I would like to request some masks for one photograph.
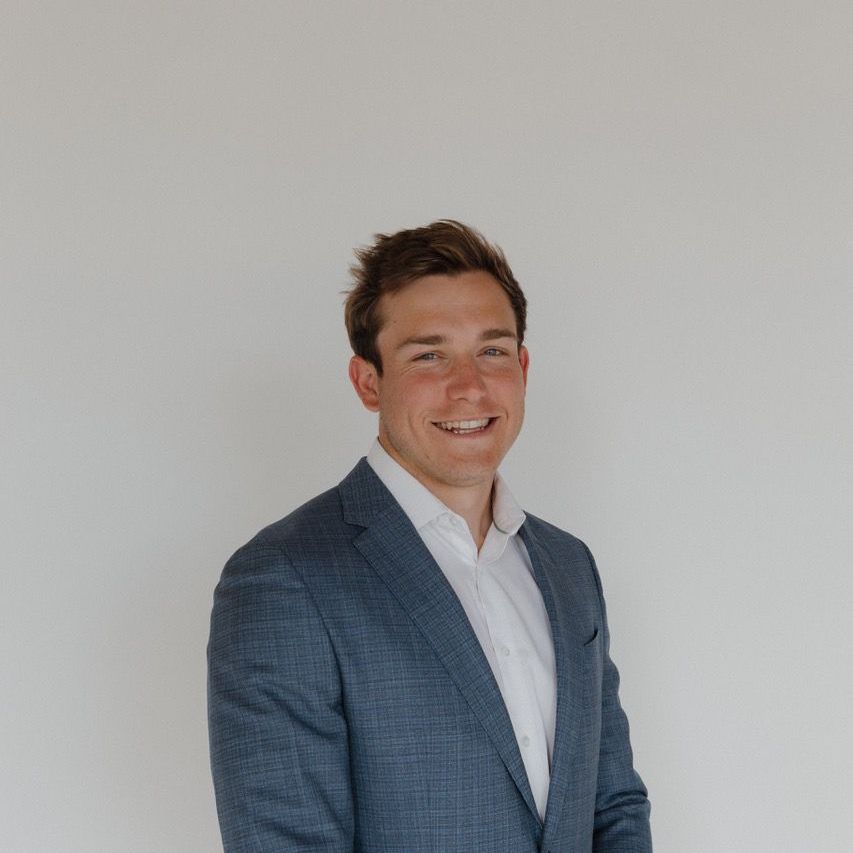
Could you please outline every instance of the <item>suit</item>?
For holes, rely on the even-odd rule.
[[[618,674],[609,657],[606,615],[597,570],[585,544],[530,514],[520,530],[550,619],[557,665],[557,719],[552,772],[544,826],[537,813],[512,726],[491,669],[456,596],[398,503],[363,459],[340,484],[261,532],[229,560],[215,594],[209,649],[209,713],[212,766],[225,853],[255,853],[290,850],[395,853],[478,851],[485,853],[651,853],[646,791],[632,764],[627,721],[618,701]]]

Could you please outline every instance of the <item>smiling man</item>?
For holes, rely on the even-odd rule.
[[[225,853],[273,851],[482,851],[486,853],[647,853],[651,848],[646,790],[633,768],[627,721],[618,700],[618,674],[609,656],[609,635],[599,575],[584,543],[523,511],[496,470],[522,428],[529,356],[525,346],[526,300],[502,253],[473,229],[445,219],[422,228],[378,236],[373,246],[360,250],[346,307],[347,328],[353,349],[348,375],[364,407],[378,414],[378,439],[344,481],[259,534],[229,560],[216,592],[209,649],[209,703],[212,765]]]

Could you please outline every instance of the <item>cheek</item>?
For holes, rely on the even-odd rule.
[[[430,406],[439,394],[438,384],[427,376],[413,376],[398,384],[396,391],[395,399],[400,406],[414,413],[419,410]]]
[[[523,381],[516,373],[509,375],[505,375],[499,378],[495,386],[495,393],[500,395],[501,399],[512,405],[517,405],[524,400],[525,392],[525,386]]]
[[[397,421],[419,420],[423,412],[429,409],[431,403],[435,398],[434,389],[431,388],[431,383],[425,382],[421,379],[408,378],[404,381],[400,381],[385,387],[381,401],[381,411],[386,418]]]

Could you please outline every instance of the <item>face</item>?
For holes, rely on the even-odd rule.
[[[523,420],[528,354],[526,348],[517,344],[515,316],[506,293],[492,276],[479,270],[451,276],[439,275],[424,277],[381,299],[379,309],[384,322],[376,342],[384,369],[381,378],[371,363],[354,356],[350,365],[350,378],[365,407],[379,413],[379,438],[385,450],[439,498],[449,490],[491,486],[496,469],[518,435]]]

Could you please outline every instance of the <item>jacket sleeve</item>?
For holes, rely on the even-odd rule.
[[[587,548],[598,591],[603,624],[602,722],[594,826],[593,853],[651,853],[652,847],[649,817],[650,809],[646,788],[638,773],[634,769],[628,722],[619,700],[619,674],[609,655],[610,638],[604,599],[599,574],[593,557]]]
[[[214,596],[208,656],[208,713],[212,772],[225,853],[270,853],[290,850],[343,851],[353,848],[353,815],[346,720],[343,713],[339,669],[326,628],[306,586],[281,549],[255,540],[237,552],[226,565]]]

